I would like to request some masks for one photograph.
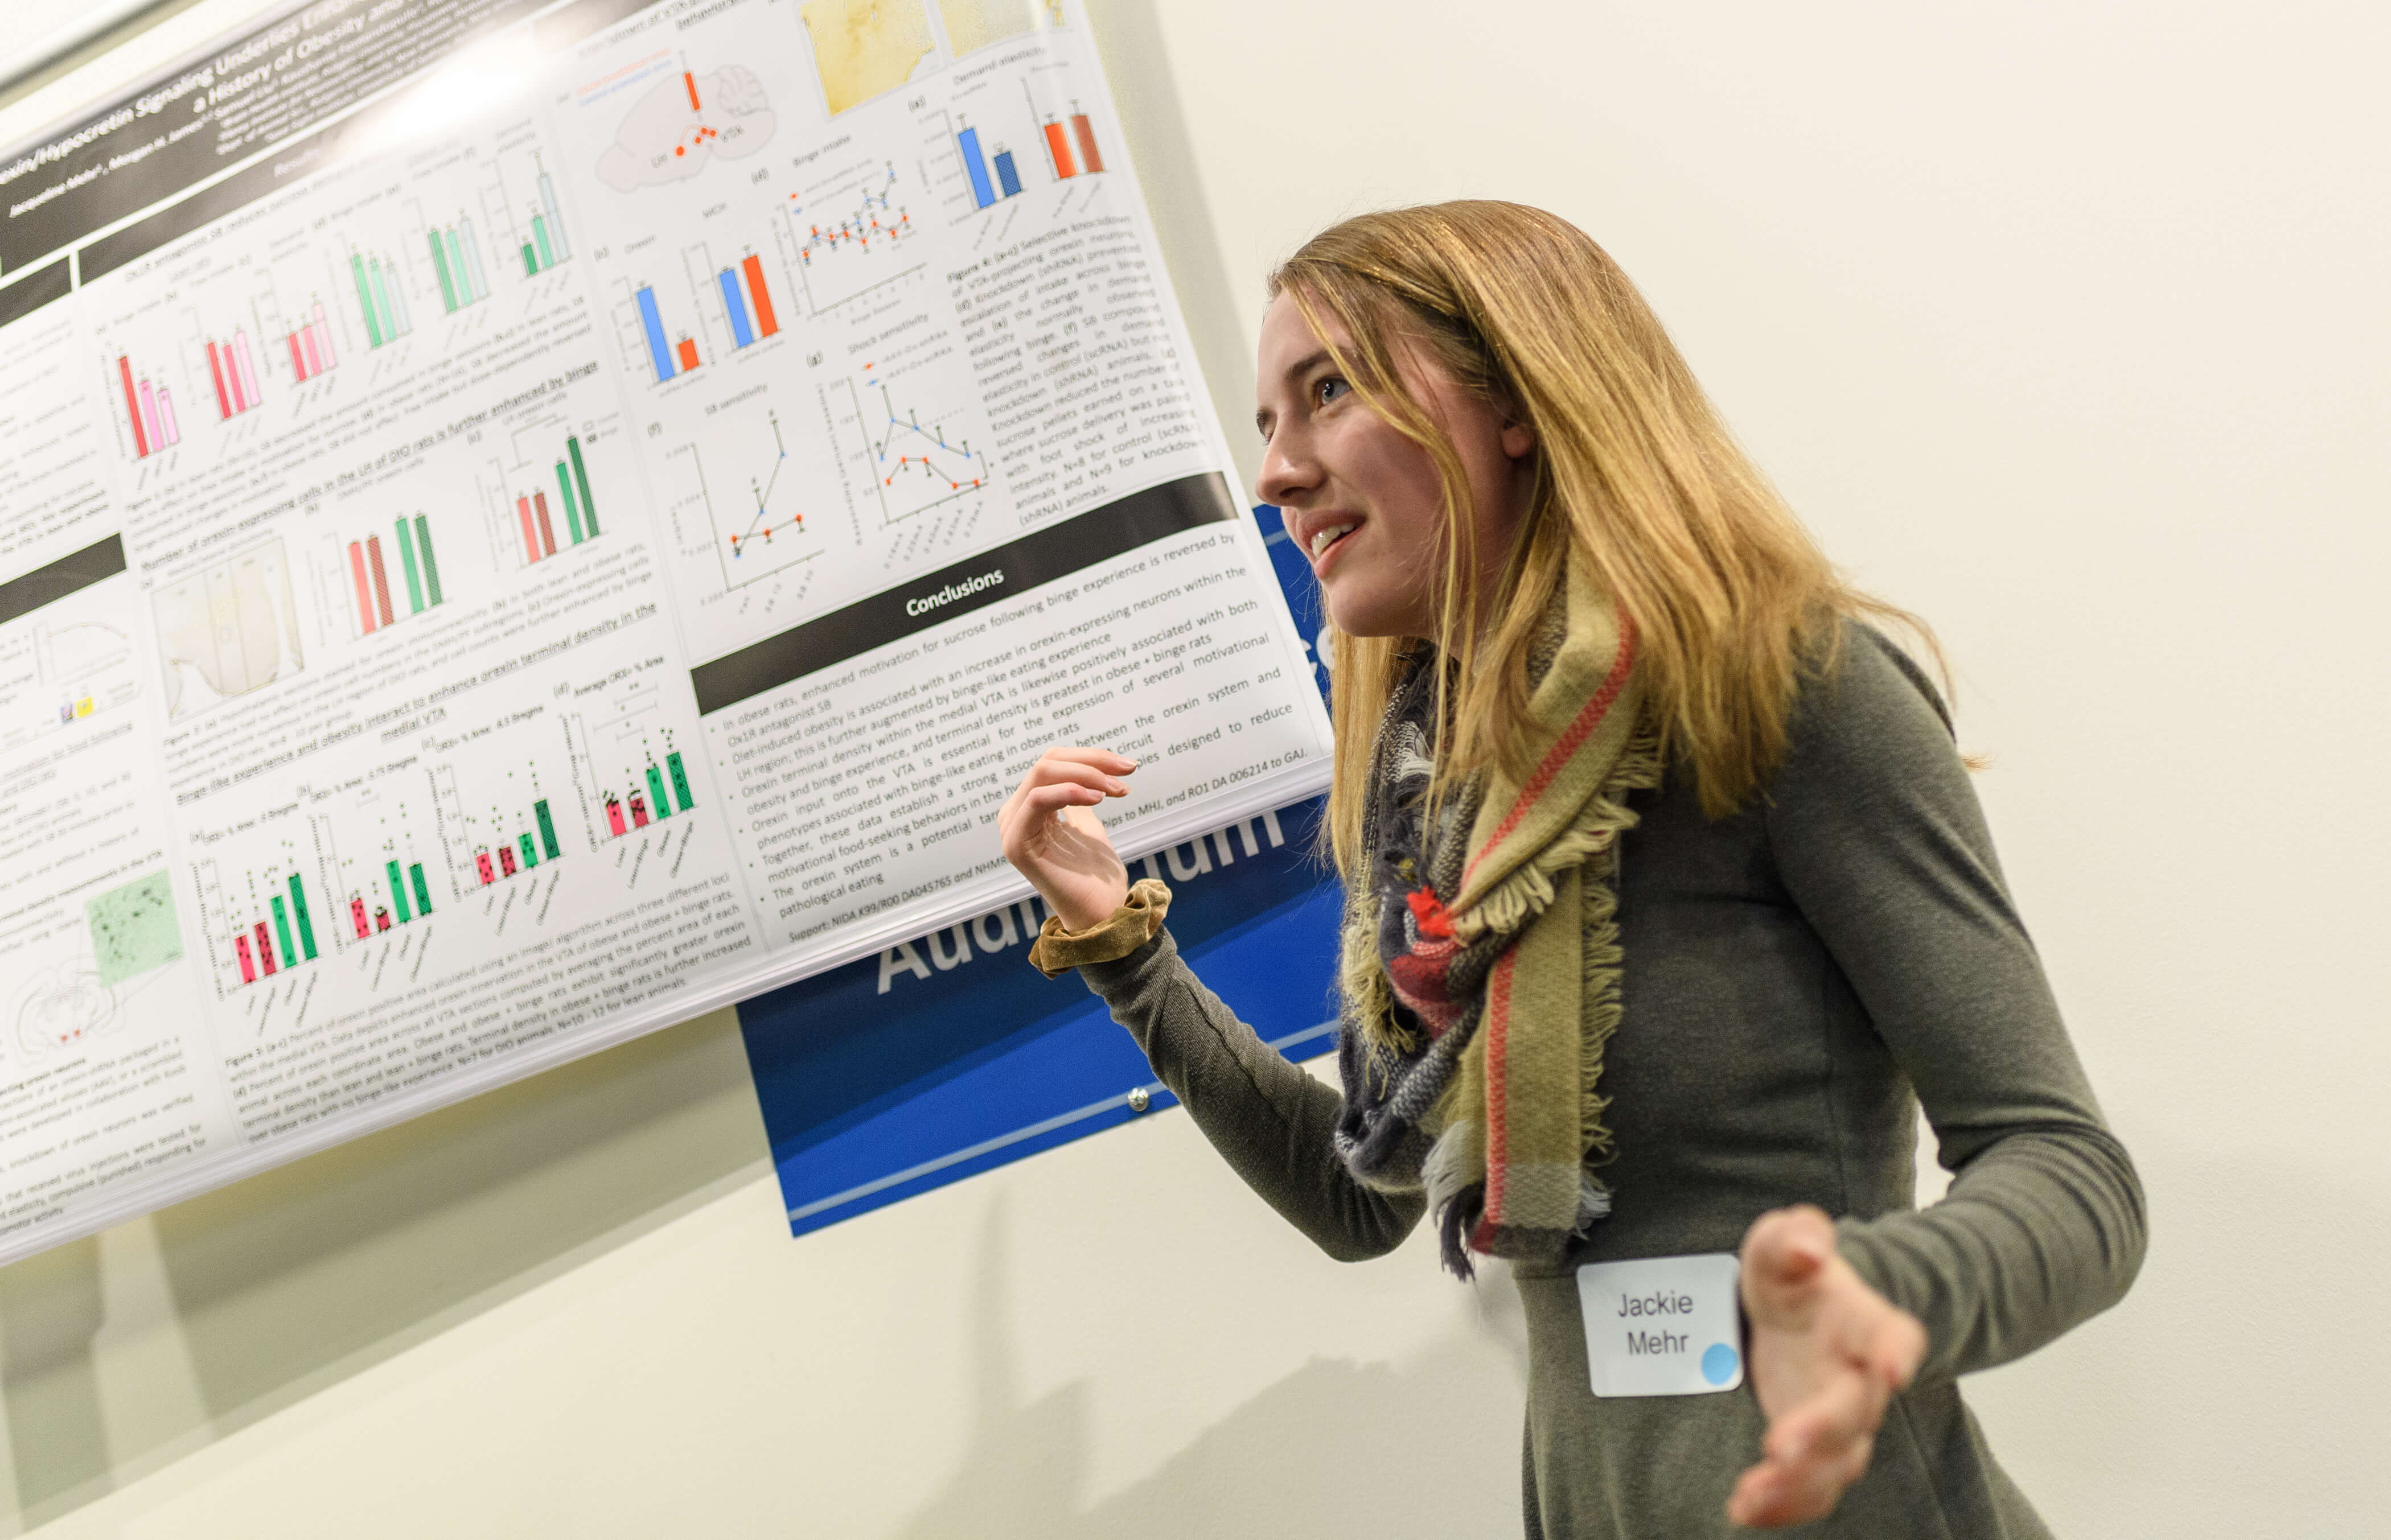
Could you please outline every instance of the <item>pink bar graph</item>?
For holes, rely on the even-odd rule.
[[[332,367],[337,362],[333,353],[331,334],[324,304],[318,300],[313,306],[314,320],[312,329],[313,339],[320,353],[323,367]]]
[[[620,837],[627,832],[624,811],[621,803],[610,797],[606,802],[606,814],[612,836]]]
[[[161,431],[155,398],[150,381],[144,378],[139,384],[141,413],[149,442],[153,444],[162,444],[166,442]]]
[[[303,353],[300,334],[295,332],[288,335],[286,340],[290,349],[295,382],[304,382],[313,371]]]
[[[480,881],[485,885],[492,883],[496,880],[496,876],[488,852],[477,853],[475,859]]]
[[[315,329],[312,326],[302,334],[308,366],[308,374],[312,376],[321,372],[326,366],[317,348]]]
[[[246,404],[242,409],[256,404],[262,400],[252,362],[251,350],[245,331],[237,329],[235,336],[239,376],[246,395]]]
[[[349,563],[356,597],[356,609],[362,633],[369,634],[376,629],[375,611],[361,544],[352,541],[348,546]]]
[[[540,559],[541,552],[537,533],[528,497],[519,497],[517,501],[518,512],[525,548],[527,562],[536,562]]]
[[[629,798],[629,805],[634,828],[645,828],[650,820],[647,806],[643,796],[636,793]]]
[[[257,977],[248,939],[245,935],[236,935],[235,940],[237,955],[244,983],[254,982]]]
[[[266,922],[259,921],[253,926],[257,952],[265,977],[270,977],[278,970]]]
[[[162,386],[156,392],[157,406],[164,443],[170,446],[179,443],[179,432],[173,407],[171,393]]]
[[[391,928],[392,920],[388,908],[378,906],[373,913],[377,931],[386,931]]]
[[[517,868],[513,852],[510,847],[500,846],[498,854],[501,877],[511,877],[516,874]]]
[[[353,898],[350,906],[351,917],[355,936],[358,940],[369,939],[370,933],[368,921],[366,907],[362,898]]]

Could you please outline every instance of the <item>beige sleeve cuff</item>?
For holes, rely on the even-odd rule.
[[[1065,928],[1060,917],[1050,914],[1028,952],[1028,961],[1051,979],[1077,967],[1117,960],[1144,945],[1163,926],[1171,898],[1170,890],[1157,879],[1142,879],[1130,889],[1125,902],[1102,922],[1087,930],[1074,932]]]

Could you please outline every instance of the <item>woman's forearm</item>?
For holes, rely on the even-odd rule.
[[[1200,1131],[1249,1187],[1332,1257],[1350,1262],[1382,1255],[1397,1247],[1419,1219],[1424,1204],[1418,1196],[1382,1193],[1357,1184],[1335,1154],[1331,1135],[1341,1102],[1338,1094],[1273,1051],[1193,974],[1166,930],[1125,957],[1079,969],[1144,1051],[1157,1076],[1185,1106]]]

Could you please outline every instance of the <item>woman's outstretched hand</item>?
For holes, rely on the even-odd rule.
[[[1002,807],[998,822],[1006,860],[1030,880],[1048,906],[1071,930],[1084,930],[1105,921],[1128,898],[1127,872],[1092,809],[1108,798],[1127,795],[1126,776],[1135,769],[1136,762],[1101,749],[1057,746],[1046,750]]]
[[[1727,1503],[1727,1516],[1739,1526],[1776,1527],[1812,1521],[1832,1511],[1843,1492],[1866,1471],[1890,1397],[1907,1385],[1925,1352],[1928,1337],[1919,1322],[1873,1290],[1838,1253],[1834,1225],[1820,1209],[1803,1205],[1765,1213],[1748,1229],[1741,1251],[1741,1298],[1750,1330],[1749,1365],[1760,1405],[1768,1420],[1761,1462],[1744,1470]]]

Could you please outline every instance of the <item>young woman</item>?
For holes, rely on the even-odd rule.
[[[1939,694],[1870,622],[1907,618],[1846,587],[1731,438],[1640,295],[1596,245],[1554,215],[1483,201],[1365,215],[1317,236],[1273,276],[1260,350],[1260,486],[1311,557],[1333,626],[1336,755],[1328,823],[1349,898],[1340,960],[1342,1097],[1272,1054],[1184,966],[1164,927],[1169,889],[1127,877],[1092,808],[1126,791],[1132,762],[1085,747],[1048,750],[1004,808],[1003,849],[1054,911],[1032,957],[1051,973],[1077,965],[1241,1177],[1334,1257],[1382,1255],[1430,1213],[1449,1264],[1467,1276],[1473,1252],[1508,1258],[1530,1329],[1525,1502],[1529,1535],[1651,1540],[1818,1521],[1822,1535],[2025,1536],[2047,1533],[1961,1404],[1956,1377],[2025,1354],[2122,1297],[2143,1255],[2143,1201],[2130,1161],[2103,1123],[2005,887]],[[1941,1203],[1913,1210],[1914,1117],[1922,1103],[1955,1181]]]

